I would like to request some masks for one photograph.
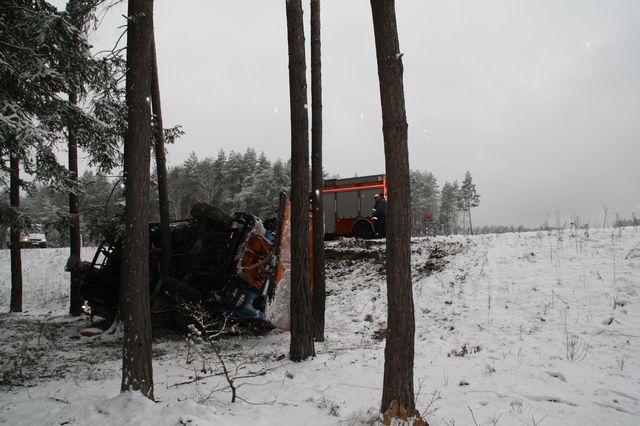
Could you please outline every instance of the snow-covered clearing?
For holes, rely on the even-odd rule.
[[[635,425],[640,424],[640,234],[639,228],[591,230],[590,235],[550,232],[422,239],[413,241],[414,298],[416,325],[415,379],[418,407],[432,425]],[[232,372],[241,400],[231,404],[228,386],[211,351],[191,352],[183,335],[157,337],[154,341],[155,404],[137,394],[119,395],[121,343],[113,335],[83,336],[79,332],[90,325],[88,318],[74,319],[66,315],[68,277],[63,271],[67,253],[66,249],[23,250],[24,288],[24,314],[0,314],[0,371],[3,391],[0,400],[0,424],[89,424],[93,425],[138,424],[295,425],[376,424],[382,384],[386,306],[383,243],[371,242],[328,242],[328,282],[326,342],[316,344],[317,357],[303,363],[288,362],[289,334],[275,330],[262,337],[243,335],[221,340],[224,360]],[[10,281],[9,252],[0,250],[0,301],[7,311]],[[85,248],[86,259],[94,254]]]

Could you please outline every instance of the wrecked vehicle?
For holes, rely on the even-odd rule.
[[[249,323],[271,326],[265,315],[266,308],[283,276],[282,266],[277,260],[279,251],[288,244],[281,244],[282,229],[287,229],[283,213],[272,231],[267,231],[258,217],[245,213],[227,214],[215,206],[205,203],[197,203],[192,206],[191,213],[192,218],[170,222],[170,227],[172,251],[169,278],[163,280],[160,273],[162,254],[160,223],[149,224],[149,284],[152,318],[156,322],[180,327],[185,326],[185,312],[190,304],[198,305],[213,314],[221,314],[240,323]],[[113,319],[117,316],[122,252],[122,241],[106,241],[101,244],[91,262],[81,262],[77,259],[70,258],[66,269],[80,271],[80,290],[92,316]],[[280,212],[287,210],[286,197],[281,200]]]

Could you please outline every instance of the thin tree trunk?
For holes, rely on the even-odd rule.
[[[322,137],[322,96],[321,73],[321,9],[320,0],[311,0],[311,53],[312,139],[312,186],[313,194],[312,198],[313,214],[313,291],[312,303],[313,336],[316,341],[324,341],[326,291],[325,276],[324,229],[324,218],[322,190],[324,185],[323,176]]]
[[[70,228],[70,241],[70,257],[81,258],[81,240],[80,229],[79,202],[77,192],[70,191],[69,196],[69,212],[71,217]],[[82,314],[82,308],[83,302],[80,293],[79,273],[75,270],[70,272],[70,301],[69,313],[73,316],[78,316]],[[72,126],[68,126],[68,165],[71,179],[78,181],[78,149],[76,137],[76,129]],[[73,105],[77,105],[77,93],[74,89],[69,95],[69,102]]]
[[[388,210],[386,252],[388,315],[385,355],[384,378],[381,412],[386,412],[395,400],[411,416],[415,410],[413,383],[414,343],[415,326],[410,263],[410,175],[408,159],[407,130],[403,83],[403,69],[398,39],[394,0],[371,0],[375,38],[382,111],[384,146],[389,205]]]
[[[292,260],[291,281],[291,329],[290,358],[294,361],[300,361],[315,355],[312,330],[311,290],[309,284],[309,241],[308,220],[309,202],[308,198],[309,188],[308,180],[309,172],[309,148],[306,71],[302,5],[300,0],[286,0],[286,8],[288,41],[291,126],[291,199],[292,203],[291,220],[291,256]]]
[[[128,112],[128,125],[125,154],[126,173],[125,182],[125,230],[121,278],[122,308],[121,317],[124,323],[123,366],[122,391],[139,391],[149,398],[153,399],[152,354],[149,294],[148,247],[148,212],[151,123],[151,114],[148,99],[150,95],[152,63],[151,51],[152,45],[151,41],[153,4],[152,0],[129,0],[128,23],[126,93]]]
[[[10,235],[11,249],[11,289],[10,312],[22,312],[23,285],[22,280],[22,267],[21,256],[20,235],[21,227],[17,219],[11,227]],[[20,191],[19,160],[17,156],[10,154],[10,205],[17,211],[20,206]]]
[[[5,249],[7,248],[6,245],[8,234],[8,228],[4,225],[0,225],[0,248]]]
[[[470,230],[470,234],[473,235],[473,230],[471,218],[470,206],[468,209],[469,224]]]
[[[156,133],[155,142],[155,155],[158,184],[160,221],[162,252],[161,274],[164,281],[169,275],[172,250],[171,246],[170,223],[166,158],[161,103],[160,90],[158,74],[157,56],[154,31],[152,31],[152,78],[151,95],[153,112],[155,116]]]

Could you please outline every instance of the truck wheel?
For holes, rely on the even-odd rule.
[[[231,228],[233,220],[231,216],[216,206],[206,203],[195,203],[191,209],[191,215],[195,218],[202,221],[203,220],[210,221],[218,227],[228,231]]]
[[[371,239],[375,237],[375,231],[373,225],[368,221],[364,220],[360,220],[354,224],[352,231],[354,236],[358,239]]]

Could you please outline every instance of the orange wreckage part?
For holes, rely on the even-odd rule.
[[[283,208],[281,222],[279,223],[278,236],[279,240],[276,244],[277,249],[277,263],[273,283],[274,303],[277,307],[274,309],[275,315],[268,318],[274,326],[282,330],[290,331],[290,312],[289,308],[291,285],[290,279],[291,265],[291,203],[287,198]],[[309,230],[310,240],[309,249],[310,253],[309,276],[309,285],[313,289],[313,263],[311,217],[309,213]],[[283,308],[282,302],[287,306]]]
[[[269,271],[268,267],[272,257],[272,244],[261,235],[254,234],[247,240],[245,252],[240,262],[240,266],[239,270],[241,278],[256,289],[260,289],[262,285],[269,277]]]

